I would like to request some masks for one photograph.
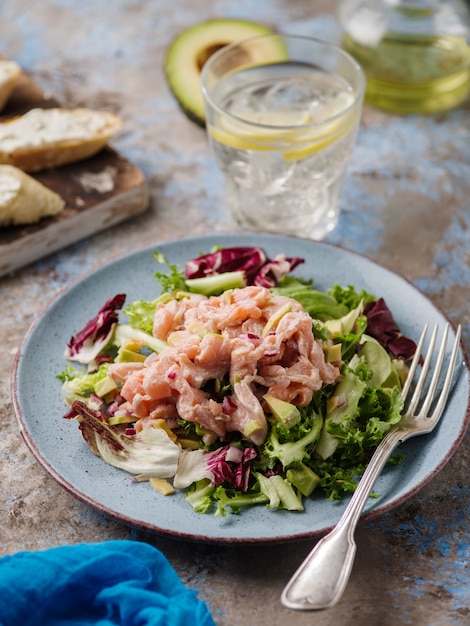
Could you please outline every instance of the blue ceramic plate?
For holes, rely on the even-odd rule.
[[[66,409],[61,396],[61,384],[55,375],[65,368],[64,348],[71,335],[81,329],[107,299],[118,293],[127,293],[127,303],[137,299],[153,299],[159,294],[159,285],[153,275],[159,268],[152,256],[155,249],[165,254],[169,262],[183,265],[189,259],[211,250],[212,246],[255,245],[262,246],[270,257],[279,253],[303,257],[306,261],[293,272],[305,278],[314,278],[316,288],[326,289],[336,282],[344,286],[353,285],[385,298],[403,332],[416,340],[425,322],[445,324],[446,318],[423,294],[402,278],[356,254],[331,245],[283,236],[252,234],[220,234],[157,244],[151,247],[120,258],[83,277],[53,300],[42,317],[33,324],[20,348],[14,369],[12,386],[15,410],[24,439],[39,462],[60,484],[81,500],[109,516],[136,527],[178,537],[211,542],[267,542],[309,537],[324,533],[338,521],[346,502],[328,502],[319,495],[310,499],[303,513],[271,510],[261,506],[224,518],[194,513],[181,494],[166,498],[155,493],[148,483],[133,483],[125,472],[108,466],[91,452],[83,440],[75,423],[62,419]],[[465,352],[462,348],[458,377],[442,422],[433,434],[415,438],[403,445],[404,462],[383,472],[374,489],[381,495],[367,503],[364,514],[369,519],[394,507],[412,495],[434,476],[452,456],[466,431],[469,420],[469,374]]]

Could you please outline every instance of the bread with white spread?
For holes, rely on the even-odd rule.
[[[0,165],[0,227],[14,225],[22,225],[35,223],[44,217],[56,215],[63,210],[65,203],[62,197],[35,179],[16,167],[5,165]]]
[[[0,111],[4,108],[21,73],[21,70],[18,64],[12,61],[0,59]]]
[[[121,119],[113,113],[82,108],[71,109],[59,108],[44,109],[35,107],[23,115],[8,119],[0,123],[0,164],[8,164],[18,167],[27,172],[34,172],[82,160],[92,156],[102,149],[121,126]]]

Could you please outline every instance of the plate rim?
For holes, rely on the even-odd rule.
[[[218,544],[263,544],[296,541],[320,537],[330,531],[335,525],[330,525],[310,531],[298,532],[294,534],[264,537],[223,537],[188,533],[159,527],[144,520],[137,520],[128,515],[114,511],[94,498],[82,492],[56,470],[47,458],[40,453],[22,415],[18,376],[24,349],[40,323],[51,307],[64,296],[92,276],[119,262],[153,251],[160,246],[168,246],[193,242],[201,243],[210,241],[214,246],[216,237],[232,239],[240,245],[243,239],[254,234],[228,231],[202,235],[187,236],[169,240],[158,240],[143,247],[138,247],[123,254],[117,254],[93,266],[80,274],[63,286],[50,298],[36,315],[24,335],[16,352],[11,374],[10,385],[13,410],[18,423],[22,438],[35,459],[54,480],[78,500],[107,517],[133,528],[174,538],[201,543]],[[466,406],[460,429],[446,455],[420,482],[400,496],[373,509],[362,514],[360,519],[361,523],[366,523],[395,509],[417,493],[444,468],[460,446],[470,424],[470,384]],[[256,233],[273,242],[285,240],[298,240],[314,246],[325,247],[349,254],[364,260],[382,272],[388,273],[405,282],[422,297],[450,324],[454,333],[456,328],[445,312],[407,278],[372,259],[366,255],[350,249],[343,245],[324,241],[317,241],[293,235],[279,235],[268,233]],[[460,348],[467,375],[470,373],[469,356],[462,337]]]

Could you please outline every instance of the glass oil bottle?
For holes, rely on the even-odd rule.
[[[367,77],[366,101],[380,108],[399,113],[433,114],[461,105],[470,95],[470,9],[464,1],[455,0],[344,0],[338,3],[337,16],[342,32],[342,46],[362,65]]]

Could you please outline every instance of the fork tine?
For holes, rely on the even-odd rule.
[[[449,328],[449,324],[447,323],[444,330],[439,351],[432,378],[423,403],[420,413],[425,416],[426,416],[434,399],[434,397],[437,387],[443,364],[446,351],[448,334]]]
[[[439,399],[432,416],[431,416],[433,420],[437,421],[440,417],[446,404],[450,390],[455,369],[457,363],[457,359],[461,335],[461,325],[458,325],[454,343],[450,358],[449,365],[444,382],[443,388],[440,395]]]
[[[420,360],[424,341],[428,328],[427,322],[424,327],[415,351],[412,361],[410,365],[408,374],[403,387],[402,392],[402,397],[404,401],[405,401],[409,391],[418,365]]]
[[[413,395],[407,410],[407,414],[413,414],[419,401],[425,382],[429,369],[433,354],[437,334],[438,326],[436,324],[433,330],[428,347],[428,351],[426,356],[417,382],[414,391]]]

